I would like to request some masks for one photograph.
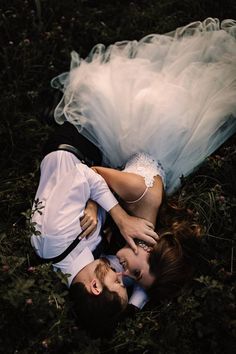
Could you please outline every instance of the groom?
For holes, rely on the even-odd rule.
[[[120,274],[113,271],[108,262],[102,259],[95,260],[93,255],[101,241],[100,230],[105,218],[105,211],[111,215],[127,242],[133,246],[132,239],[136,237],[148,239],[146,235],[150,235],[150,224],[144,220],[129,216],[120,206],[108,187],[103,178],[86,165],[101,164],[101,156],[99,150],[79,133],[75,127],[69,123],[64,123],[63,126],[58,126],[43,150],[44,156],[41,165],[41,174],[38,189],[36,193],[32,219],[37,232],[31,237],[31,243],[39,257],[51,261],[55,270],[60,269],[63,273],[68,275],[68,285],[78,314],[80,319],[86,327],[97,328],[103,323],[112,321],[126,306],[128,301],[126,290],[122,282]],[[80,222],[90,198],[102,207],[98,209],[98,221],[97,228],[90,237],[83,237],[89,232],[84,224],[84,233]],[[152,230],[154,239],[156,234]]]

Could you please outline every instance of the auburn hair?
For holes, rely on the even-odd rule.
[[[191,210],[181,206],[174,202],[172,197],[171,201],[164,200],[159,210],[156,229],[155,230],[158,234],[160,238],[150,253],[149,259],[150,273],[154,275],[156,279],[153,285],[148,290],[150,297],[153,302],[158,301],[174,297],[179,294],[180,290],[187,284],[192,277],[196,268],[195,266],[197,257],[195,256],[199,253],[200,241],[202,233],[200,225],[196,222],[194,212]],[[114,253],[119,249],[124,246],[125,242],[116,225],[111,221],[109,222],[112,232],[112,240],[109,245]],[[117,241],[119,238],[119,244]]]
[[[183,287],[187,284],[194,274],[196,261],[196,256],[199,252],[201,233],[202,231],[200,226],[194,219],[194,214],[192,211],[182,207],[178,207],[175,203],[164,203],[161,209],[158,217],[159,221],[157,228],[158,228],[159,239],[151,251],[149,259],[150,271],[156,278],[149,291],[151,298],[156,301],[173,298],[178,295]]]

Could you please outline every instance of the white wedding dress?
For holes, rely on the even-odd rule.
[[[67,120],[76,126],[80,132],[99,147],[103,151],[104,163],[116,168],[123,166],[132,155],[138,152],[143,152],[151,155],[160,162],[166,173],[166,193],[172,193],[179,185],[181,175],[187,175],[236,131],[236,21],[226,19],[220,23],[218,19],[209,18],[202,22],[195,22],[164,35],[155,34],[149,35],[138,41],[129,41],[119,42],[106,48],[101,44],[96,45],[85,60],[81,59],[77,53],[73,52],[70,72],[57,76],[52,82],[52,86],[60,89],[65,93],[55,112],[55,119],[59,124]]]

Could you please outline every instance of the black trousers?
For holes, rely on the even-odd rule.
[[[101,165],[102,159],[102,155],[99,149],[92,143],[78,132],[78,131],[70,122],[66,122],[62,125],[56,125],[54,132],[51,133],[43,149],[43,157],[49,153],[57,150],[60,144],[66,144],[71,145],[79,150],[84,156],[93,161],[94,165]]]

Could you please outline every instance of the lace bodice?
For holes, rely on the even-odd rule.
[[[144,153],[138,153],[134,155],[127,161],[127,162],[123,171],[137,174],[143,177],[144,177],[146,187],[148,188],[153,186],[154,180],[154,176],[160,176],[162,179],[164,187],[164,189],[166,184],[165,181],[165,173],[163,168],[160,162],[154,159],[151,155]]]

